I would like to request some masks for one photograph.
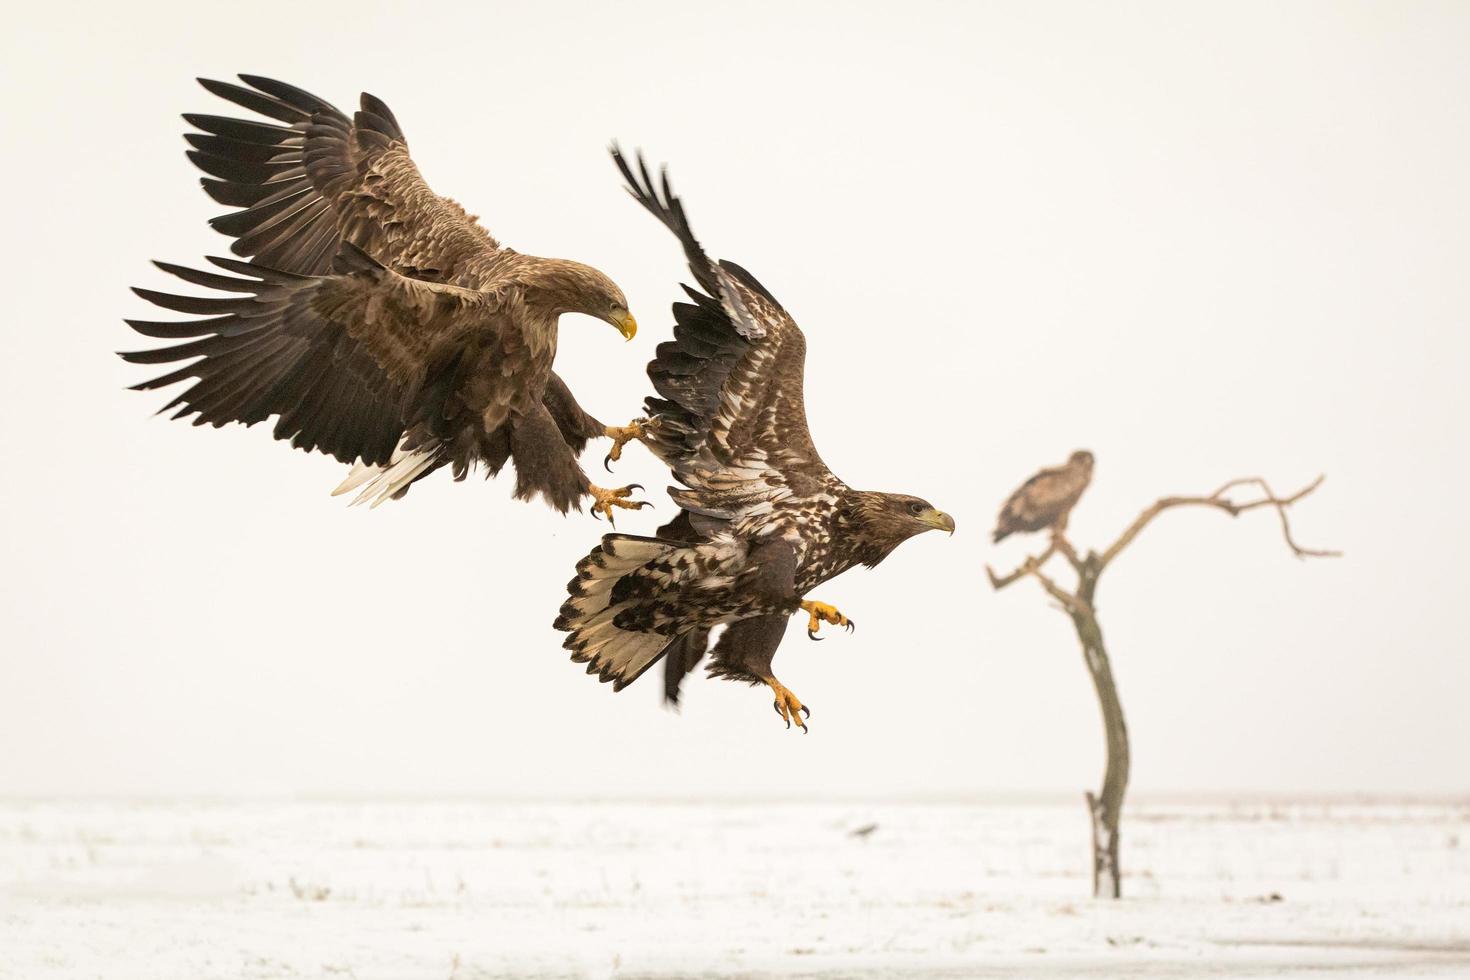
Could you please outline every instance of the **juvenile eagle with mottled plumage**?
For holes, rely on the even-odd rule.
[[[807,709],[772,673],[771,663],[791,615],[804,609],[812,638],[823,622],[850,627],[852,622],[833,606],[804,598],[811,590],[855,565],[876,566],[902,542],[928,529],[954,530],[954,520],[917,496],[854,490],[833,474],[819,456],[808,431],[802,392],[806,338],[775,297],[748,272],[729,261],[711,262],[693,235],[680,200],[671,193],[666,172],[657,190],[640,156],[637,175],[615,147],[614,157],[636,199],[679,238],[699,289],[685,288],[692,302],[674,304],[674,340],[661,344],[647,370],[657,393],[644,407],[661,422],[646,443],[683,485],[669,492],[682,511],[652,538],[612,533],[580,563],[555,627],[570,633],[564,644],[587,670],[620,691],[661,659],[666,659],[666,697],[676,700],[680,679],[704,657],[713,627],[726,626],[711,654],[710,675],[771,687],[778,715],[803,727]]]
[[[1051,528],[1064,531],[1068,517],[1090,482],[1094,461],[1091,452],[1080,450],[1073,453],[1065,465],[1041,470],[1030,478],[1007,499],[1000,513],[992,540],[996,543],[1015,532],[1033,532]]]
[[[272,121],[188,113],[190,159],[207,174],[202,185],[214,200],[237,210],[213,219],[212,226],[235,239],[230,250],[249,260],[210,258],[228,276],[159,262],[162,270],[213,293],[193,298],[138,288],[137,295],[165,309],[205,317],[183,323],[128,320],[139,334],[187,343],[121,355],[135,364],[189,362],[169,373],[135,386],[146,391],[193,379],[193,384],[165,406],[198,425],[253,424],[275,415],[274,437],[357,465],[337,492],[353,490],[374,503],[402,496],[412,483],[447,465],[460,480],[478,463],[492,476],[514,459],[519,499],[540,496],[561,513],[592,496],[595,512],[630,506],[628,488],[605,490],[592,485],[576,461],[590,438],[613,437],[615,458],[623,443],[642,434],[639,425],[609,428],[584,411],[552,368],[562,314],[579,313],[607,321],[630,340],[637,327],[621,291],[603,272],[574,261],[523,255],[503,246],[457,203],[434,193],[418,172],[399,124],[386,104],[366,93],[352,117],[317,96],[273,79],[242,74],[243,85],[200,79],[206,90]]]

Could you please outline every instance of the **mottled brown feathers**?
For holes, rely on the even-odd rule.
[[[277,415],[276,437],[384,472],[354,472],[348,483],[365,484],[380,496],[401,496],[409,483],[449,464],[460,479],[478,462],[495,474],[511,455],[518,463],[517,497],[542,496],[559,511],[577,505],[589,485],[574,457],[601,428],[551,372],[560,315],[577,311],[617,323],[627,308],[622,292],[604,274],[581,263],[528,256],[506,249],[455,202],[434,193],[418,172],[397,119],[382,101],[365,93],[351,116],[303,89],[260,76],[241,75],[242,84],[201,79],[206,90],[270,121],[189,113],[188,156],[207,175],[202,184],[213,199],[235,210],[212,219],[213,227],[234,239],[230,250],[250,263],[211,260],[244,280],[165,264],[163,270],[221,296],[191,298],[139,289],[139,296],[164,308],[205,318],[179,324],[129,321],[141,334],[162,339],[198,338],[186,344],[124,355],[136,363],[192,362],[136,388],[154,388],[193,378],[194,384],[167,405],[200,424],[253,423]]]
[[[703,655],[713,626],[728,625],[711,656],[710,674],[751,682],[766,680],[787,619],[808,591],[854,565],[879,563],[895,546],[918,532],[954,524],[917,497],[852,490],[822,462],[808,432],[803,391],[806,340],[790,315],[748,272],[728,262],[711,263],[696,239],[664,173],[656,185],[640,157],[635,167],[615,149],[613,155],[635,198],[678,236],[701,291],[685,287],[691,302],[675,304],[674,340],[661,344],[647,370],[656,393],[645,405],[661,424],[647,444],[682,484],[669,491],[682,512],[653,539],[609,538],[581,564],[555,628],[570,632],[564,646],[619,688],[666,656],[665,696],[674,701],[682,678]]]
[[[1068,516],[1090,482],[1094,462],[1091,452],[1080,450],[1073,453],[1065,465],[1041,470],[1014,492],[1002,507],[992,541],[998,543],[1012,533],[1037,531],[1054,527],[1064,527]]]

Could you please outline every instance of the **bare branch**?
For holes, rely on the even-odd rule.
[[[1278,499],[1264,479],[1258,478],[1248,481],[1260,486],[1265,498],[1237,506],[1238,511],[1244,511],[1257,507],[1269,505],[1274,506],[1277,511],[1285,541],[1297,558],[1318,557],[1340,557],[1342,553],[1336,550],[1308,549],[1299,546],[1293,538],[1286,508],[1316,490],[1325,479],[1325,475],[1319,475],[1316,480],[1289,497]]]
[[[1061,549],[1075,566],[1081,568],[1072,546],[1058,533],[1053,536],[1047,549],[1038,555],[1030,556],[1017,568],[1003,577],[997,575],[990,566],[986,565],[986,571],[994,590],[999,591],[1021,578],[1029,576],[1036,578],[1043,588],[1070,613],[1083,609],[1086,605],[1075,595],[1066,591],[1042,571],[1043,566]]]
[[[1075,595],[1064,590],[1038,568],[1032,570],[1032,574],[1049,594],[1070,614],[1075,613],[1089,613],[1088,605]]]
[[[1161,498],[1143,511],[1101,556],[1089,549],[1082,559],[1065,535],[1065,515],[1053,528],[1049,546],[1003,578],[986,566],[993,589],[999,590],[1024,577],[1033,577],[1072,619],[1101,706],[1107,742],[1102,792],[1086,794],[1093,831],[1093,885],[1095,897],[1119,898],[1118,828],[1131,765],[1128,733],[1094,603],[1095,589],[1103,569],[1163,511],[1182,506],[1210,507],[1235,516],[1249,510],[1270,506],[1276,510],[1286,545],[1297,558],[1335,556],[1339,552],[1305,549],[1293,539],[1287,509],[1317,489],[1325,478],[1321,476],[1290,496],[1279,498],[1264,479],[1255,476],[1229,480],[1207,496],[1175,496]],[[1044,572],[1043,567],[1059,551],[1078,575],[1074,591],[1069,593]],[[1228,494],[1243,487],[1259,489],[1260,498],[1235,501]]]
[[[987,574],[994,590],[999,591],[1021,578],[1037,571],[1057,552],[1057,539],[1053,537],[1050,546],[1039,555],[1027,557],[1024,562],[1014,570],[1000,578],[988,564],[986,567]]]
[[[1286,543],[1296,557],[1338,557],[1341,553],[1336,551],[1307,549],[1298,545],[1292,535],[1286,508],[1318,489],[1326,475],[1319,477],[1289,497],[1278,498],[1263,478],[1257,477],[1238,478],[1227,482],[1208,496],[1196,497],[1179,496],[1162,498],[1144,510],[1099,559],[1098,571],[1107,566],[1156,517],[1165,510],[1182,506],[1203,506],[1216,508],[1234,516],[1246,511],[1265,506],[1273,506],[1277,511]],[[1264,496],[1259,499],[1238,503],[1225,496],[1230,490],[1247,485],[1259,487]]]
[[[1076,551],[1067,538],[1063,528],[1055,531],[1052,538],[1052,548],[1060,552],[1064,556],[1079,575],[1082,573],[1083,564]]]

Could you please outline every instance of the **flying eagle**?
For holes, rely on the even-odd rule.
[[[1092,474],[1094,460],[1091,452],[1080,450],[1073,453],[1066,464],[1058,467],[1043,469],[1028,480],[1009,497],[999,515],[993,541],[998,543],[1012,533],[1037,531],[1049,528],[1064,531],[1070,513],[1089,484]]]
[[[246,86],[200,79],[206,90],[274,122],[187,113],[189,157],[206,174],[202,186],[216,202],[239,209],[213,219],[212,227],[235,238],[230,250],[252,260],[208,259],[230,276],[157,262],[162,271],[214,292],[204,299],[136,289],[137,295],[165,309],[204,317],[183,323],[126,321],[144,336],[189,342],[121,355],[133,364],[189,363],[133,388],[147,391],[191,379],[195,382],[165,406],[198,425],[253,424],[277,415],[274,437],[357,465],[335,493],[359,490],[359,501],[401,497],[412,483],[447,464],[459,480],[478,462],[493,476],[512,458],[517,468],[516,498],[540,496],[561,513],[591,497],[594,514],[640,506],[628,498],[633,488],[604,489],[592,485],[576,461],[590,438],[612,437],[614,459],[627,441],[644,437],[644,425],[606,427],[581,408],[553,369],[560,316],[576,312],[607,321],[630,340],[637,329],[622,292],[605,274],[580,262],[523,255],[501,245],[458,204],[431,191],[415,166],[398,123],[385,104],[365,92],[353,117],[299,88],[259,76],[240,75]]]
[[[660,345],[648,371],[658,396],[647,399],[645,408],[662,422],[646,441],[683,486],[669,490],[681,513],[653,537],[610,534],[580,563],[555,628],[571,633],[564,645],[587,670],[620,691],[661,658],[667,657],[665,694],[675,701],[682,676],[704,656],[712,627],[727,626],[713,649],[710,675],[771,687],[778,715],[805,730],[806,706],[772,674],[772,660],[791,615],[804,610],[812,639],[823,622],[852,629],[852,622],[834,606],[805,598],[810,591],[855,565],[875,566],[903,542],[924,530],[955,530],[952,518],[916,496],[850,489],[825,466],[810,438],[802,399],[805,339],[793,319],[757,280],[734,262],[711,262],[696,240],[665,173],[657,191],[640,156],[636,175],[616,147],[612,153],[635,198],[679,238],[699,289],[685,288],[692,302],[674,304],[674,340]]]

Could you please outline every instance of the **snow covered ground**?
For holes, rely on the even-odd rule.
[[[1124,816],[1125,899],[1115,903],[1087,899],[1087,827],[1081,799],[1064,804],[579,804],[244,802],[0,802],[0,976],[22,978],[384,978],[800,976],[843,977],[1470,977],[1470,804],[1143,803]]]

